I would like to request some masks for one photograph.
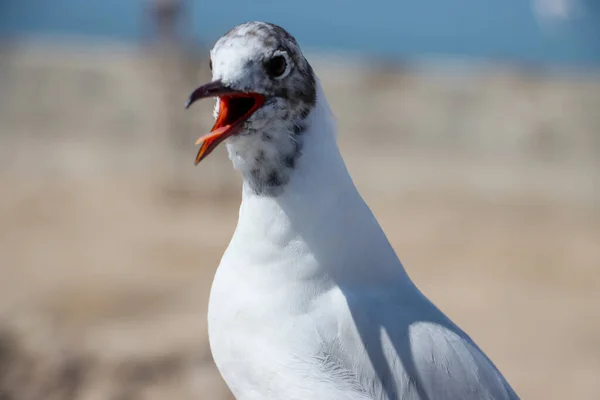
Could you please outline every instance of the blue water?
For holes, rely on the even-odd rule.
[[[585,12],[571,21],[561,22],[544,30],[533,14],[530,0],[375,0],[363,1],[341,0],[215,0],[209,1],[187,1],[194,38],[209,45],[235,24],[254,19],[278,23],[295,35],[303,47],[324,50],[358,51],[394,58],[410,58],[436,55],[467,56],[551,65],[567,65],[600,67],[600,0],[581,0]],[[128,41],[138,41],[150,28],[143,2],[128,0],[0,0],[0,36],[77,35],[96,36]]]

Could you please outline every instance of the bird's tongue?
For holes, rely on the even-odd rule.
[[[229,117],[231,113],[230,111],[231,109],[227,98],[221,98],[219,102],[219,111],[217,119],[210,132],[207,134],[199,138],[196,142],[197,145],[203,142],[220,136],[228,131],[232,126],[233,121],[228,121],[228,117]]]
[[[199,138],[196,142],[197,146],[201,144],[201,147],[196,158],[196,165],[224,140],[232,134],[233,125],[236,121],[235,120],[231,121],[232,112],[228,98],[222,97],[219,102],[219,111],[217,119],[211,130],[211,132]]]

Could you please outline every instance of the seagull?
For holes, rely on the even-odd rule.
[[[215,123],[210,133],[200,138],[196,165],[224,141],[233,164],[243,177],[242,198],[237,227],[217,269],[211,289],[208,310],[209,341],[215,363],[234,396],[240,400],[493,400],[518,399],[517,395],[494,364],[465,332],[444,314],[414,285],[375,217],[355,187],[338,148],[336,126],[321,84],[294,38],[280,26],[263,22],[248,22],[235,27],[218,40],[209,54],[213,80],[193,91],[186,107],[203,98],[216,98]]]

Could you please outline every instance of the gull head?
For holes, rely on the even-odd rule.
[[[210,52],[210,63],[213,80],[195,89],[190,96],[186,108],[202,98],[216,98],[215,116],[216,122],[209,133],[199,138],[197,142],[200,147],[196,159],[196,165],[210,154],[221,142],[225,141],[235,167],[249,175],[256,191],[264,191],[284,184],[295,164],[301,153],[302,141],[300,137],[307,128],[307,118],[317,102],[316,78],[311,67],[303,55],[295,39],[284,29],[274,24],[262,22],[248,22],[235,27],[219,39]]]

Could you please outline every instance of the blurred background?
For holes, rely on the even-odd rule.
[[[212,275],[235,227],[241,184],[222,147],[195,169],[196,138],[212,126],[211,102],[204,102],[185,113],[182,105],[193,88],[210,79],[207,54],[216,39],[238,23],[256,19],[278,23],[295,35],[322,81],[340,127],[339,143],[355,182],[374,211],[417,285],[472,335],[489,354],[524,399],[599,399],[600,391],[600,3],[595,0],[444,0],[351,2],[338,0],[204,2],[169,0],[128,1],[116,0],[1,0],[0,11],[0,399],[9,400],[231,399],[214,367],[207,342],[205,316]]]

